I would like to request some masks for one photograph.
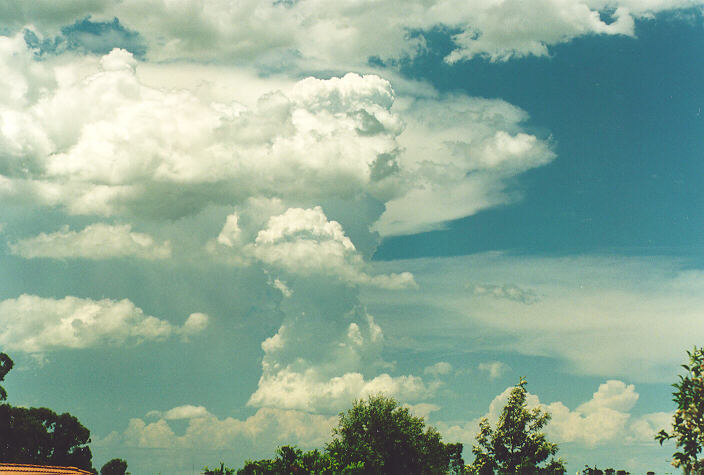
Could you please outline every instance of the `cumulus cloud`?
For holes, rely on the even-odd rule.
[[[394,96],[389,83],[378,76],[349,75],[324,81],[311,78],[298,82],[287,95],[276,90],[262,96],[252,109],[237,103],[206,103],[187,90],[163,90],[143,85],[135,74],[136,63],[131,53],[116,49],[101,59],[98,71],[83,77],[71,65],[59,67],[33,60],[31,51],[17,38],[0,37],[0,69],[10,75],[1,113],[0,140],[4,146],[0,159],[0,193],[4,198],[62,207],[71,213],[108,215],[119,214],[176,217],[195,212],[211,203],[240,202],[252,197],[318,198],[352,196],[359,191],[382,195],[394,183],[379,163],[394,159],[398,146],[394,140],[402,129],[400,119],[390,111]]]
[[[368,266],[338,221],[328,219],[321,207],[307,208],[288,208],[283,213],[270,216],[264,225],[262,221],[266,207],[257,206],[257,220],[249,219],[249,226],[243,229],[240,225],[241,216],[239,210],[228,216],[217,239],[208,243],[206,249],[218,257],[225,257],[231,264],[244,265],[259,262],[272,269],[300,276],[323,275],[336,278],[350,285],[369,285],[390,289],[417,288],[413,275],[407,272],[395,273],[387,275],[372,275],[367,272]],[[278,278],[270,284],[289,297],[292,291]],[[244,213],[252,213],[251,208]]]
[[[253,200],[278,200],[307,209],[333,199],[370,203],[365,209],[380,210],[348,221],[367,226],[379,218],[372,228],[383,235],[407,234],[441,227],[444,223],[517,198],[507,185],[512,177],[549,162],[555,157],[549,142],[524,132],[520,125],[528,115],[501,100],[472,99],[465,96],[429,96],[413,101],[398,98],[388,81],[378,76],[350,74],[323,80],[311,78],[261,93],[258,100],[242,99],[234,91],[215,100],[187,89],[167,89],[146,85],[137,74],[141,66],[128,51],[116,49],[99,59],[36,61],[30,48],[18,37],[0,37],[0,72],[7,72],[0,116],[0,195],[5,201],[61,208],[70,214],[158,218],[175,218],[199,212],[212,204],[243,205]],[[219,245],[235,246],[241,224],[232,215],[217,240]]]
[[[190,448],[227,449],[245,441],[253,441],[259,444],[273,445],[278,444],[296,444],[306,446],[320,446],[329,438],[332,428],[337,421],[337,417],[317,415],[298,411],[267,408],[260,408],[251,416],[243,420],[230,417],[220,419],[201,406],[186,405],[174,408],[164,412],[152,411],[146,415],[149,419],[157,416],[158,420],[151,422],[138,418],[132,418],[123,433],[114,433],[108,438],[112,444],[119,443],[129,446],[143,448]],[[185,431],[181,434],[177,434],[168,421],[186,418],[188,422]]]
[[[252,254],[263,263],[301,275],[320,274],[335,276],[346,282],[353,284],[362,284],[375,285],[385,288],[402,288],[416,286],[412,275],[406,272],[398,274],[372,276],[364,271],[364,262],[352,242],[345,234],[340,223],[328,220],[320,206],[311,209],[291,208],[281,215],[270,217],[267,227],[259,231],[252,247]]]
[[[510,367],[504,363],[497,361],[493,361],[489,362],[483,362],[478,365],[478,370],[487,373],[488,377],[493,380],[498,378],[510,370]]]
[[[390,60],[415,56],[427,47],[423,34],[432,28],[442,28],[456,32],[452,37],[453,49],[446,59],[450,63],[481,56],[497,62],[528,55],[543,56],[549,54],[549,47],[585,35],[634,35],[634,21],[662,11],[701,5],[701,0],[540,0],[527,4],[518,0],[497,2],[466,2],[459,0],[411,0],[364,4],[345,1],[331,3],[320,0],[302,0],[294,2],[218,1],[204,3],[196,0],[173,2],[162,0],[128,0],[114,3],[100,0],[70,2],[60,8],[46,1],[26,3],[21,0],[9,0],[0,9],[1,26],[16,30],[29,23],[42,31],[51,32],[92,15],[97,19],[110,20],[115,16],[129,29],[137,31],[146,41],[148,57],[155,60],[188,59],[251,62],[266,65],[295,60],[320,68],[343,65],[350,67],[363,65],[372,57]]]
[[[186,405],[175,407],[165,412],[155,411],[150,411],[147,415],[147,417],[155,418],[159,418],[167,420],[175,420],[190,419],[198,417],[205,417],[210,415],[206,408],[203,406]]]
[[[449,374],[453,369],[451,363],[441,361],[433,365],[429,366],[424,369],[424,373],[431,376],[437,377]]]
[[[148,234],[133,232],[130,225],[113,225],[101,223],[97,223],[88,226],[80,231],[70,231],[67,226],[60,231],[52,233],[41,233],[34,237],[22,239],[8,245],[13,254],[26,258],[49,258],[62,259],[69,258],[104,259],[127,257],[134,257],[152,260],[169,258],[171,254],[171,246],[169,241],[158,243]]]
[[[664,413],[654,413],[634,416],[630,413],[639,397],[634,386],[617,380],[611,380],[601,384],[590,400],[571,410],[561,402],[541,403],[537,395],[528,393],[526,402],[529,409],[538,407],[550,413],[552,417],[545,430],[549,439],[559,443],[564,442],[571,442],[588,447],[594,447],[617,441],[629,444],[647,442],[653,443],[655,434],[666,425],[657,425],[668,419]],[[479,418],[460,425],[438,424],[444,435],[450,439],[459,440],[469,445],[474,443],[474,438],[479,428]],[[485,416],[494,427],[495,426],[513,388],[509,387],[493,399]]]
[[[403,400],[420,400],[428,398],[433,393],[433,387],[429,387],[418,376],[406,375],[393,377],[386,373],[367,379],[360,373],[352,372],[333,377],[328,379],[314,368],[310,368],[301,373],[288,369],[284,369],[271,375],[262,376],[257,389],[250,399],[249,404],[255,406],[269,406],[283,408],[293,408],[308,411],[331,411],[343,409],[354,400],[381,393]]]
[[[202,331],[208,319],[202,314],[194,314],[190,316],[183,327],[174,326],[167,321],[147,315],[127,299],[118,301],[107,299],[97,300],[85,299],[69,296],[62,299],[54,299],[25,294],[15,299],[8,299],[0,302],[0,345],[7,350],[35,353],[61,349],[79,349],[109,345],[114,346],[164,340],[177,333],[191,334],[195,331]]]
[[[381,363],[378,359],[384,334],[370,315],[365,317],[366,322],[350,322],[346,327],[334,322],[327,322],[328,328],[318,328],[318,335],[304,333],[310,328],[311,322],[301,329],[303,322],[298,321],[296,326],[282,326],[277,333],[263,342],[264,357],[262,365],[263,372],[256,391],[250,396],[249,405],[319,412],[336,412],[346,407],[356,399],[380,393],[396,397],[403,401],[416,401],[428,398],[437,387],[437,383],[428,385],[419,377],[411,375],[390,376],[387,372],[373,377],[366,377],[360,372],[363,368],[367,370]],[[310,340],[316,340],[316,348],[306,347]],[[336,334],[334,328],[338,328],[341,332]]]

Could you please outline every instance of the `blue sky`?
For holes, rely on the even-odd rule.
[[[467,462],[480,417],[494,418],[519,375],[528,377],[531,404],[541,404],[554,415],[548,431],[573,472],[587,464],[627,469],[634,473],[675,471],[669,464],[672,447],[661,447],[651,438],[672,416],[671,387],[687,349],[704,339],[704,225],[702,88],[704,41],[700,1],[548,0],[533,3],[397,2],[184,2],[92,0],[60,3],[10,1],[0,10],[0,348],[17,362],[5,385],[12,404],[44,406],[76,415],[93,433],[94,466],[118,456],[127,459],[132,473],[193,473],[204,465],[270,456],[278,444],[322,447],[338,412],[360,397],[383,390],[439,428],[446,440],[464,442]]]

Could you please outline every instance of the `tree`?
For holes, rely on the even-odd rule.
[[[274,459],[265,459],[257,461],[247,460],[243,468],[237,471],[237,475],[249,475],[308,474],[333,474],[333,463],[331,458],[326,454],[322,453],[316,449],[307,452],[303,452],[294,446],[282,446],[277,449],[277,457]],[[225,475],[232,472],[209,472],[213,475]],[[207,471],[203,475],[209,475]]]
[[[472,449],[475,459],[470,468],[471,472],[481,474],[492,474],[496,471],[502,474],[527,473],[564,474],[565,470],[562,460],[552,458],[543,468],[539,465],[558,452],[558,445],[547,441],[545,434],[541,431],[551,418],[549,413],[538,408],[527,409],[527,381],[521,377],[519,382],[512,390],[499,418],[497,426],[493,430],[487,418],[480,420],[480,428],[477,438],[477,443]]]
[[[224,466],[225,465],[221,461],[220,468],[211,469],[207,466],[203,468],[203,475],[234,475],[235,470]]]
[[[666,440],[675,439],[677,450],[673,455],[672,466],[681,467],[686,474],[697,474],[704,473],[704,459],[699,459],[699,455],[704,447],[704,348],[694,347],[692,351],[687,353],[689,360],[688,364],[681,365],[686,370],[686,375],[679,375],[679,381],[672,385],[675,389],[673,393],[673,401],[678,405],[673,418],[671,434],[662,429],[655,437],[661,444]]]
[[[12,360],[8,355],[4,353],[0,353],[0,382],[5,380],[3,379],[12,368],[14,364]],[[3,401],[7,399],[7,393],[5,389],[0,385],[0,401]]]
[[[630,472],[623,470],[618,470],[611,468],[607,468],[603,470],[596,468],[598,467],[591,468],[587,465],[585,465],[585,469],[582,472],[583,475],[630,475]],[[654,472],[648,472],[649,474]]]
[[[351,409],[340,414],[339,426],[333,430],[333,440],[327,444],[324,452],[314,450],[303,452],[294,446],[283,446],[279,448],[275,459],[247,460],[243,468],[237,471],[237,475],[310,474],[370,474],[374,473],[414,475],[451,473],[464,474],[464,462],[462,458],[462,444],[444,444],[436,429],[430,427],[426,428],[423,418],[413,416],[394,399],[379,395],[356,401]],[[206,472],[216,474],[221,472]]]
[[[128,465],[126,461],[122,459],[116,458],[105,463],[102,467],[100,471],[100,475],[125,475],[129,472],[126,471]]]
[[[91,461],[92,455],[87,443],[90,443],[90,432],[73,416],[67,413],[59,415],[47,408],[33,408],[15,407],[8,404],[0,404],[0,461],[6,462],[78,467],[85,470],[94,471]],[[5,353],[0,353],[0,382],[13,366],[12,360]],[[3,389],[0,395],[4,401],[6,393]]]
[[[432,427],[426,428],[423,418],[412,416],[406,408],[400,407],[396,400],[378,394],[365,400],[356,401],[351,409],[340,414],[339,426],[333,430],[333,439],[326,447],[326,451],[333,460],[337,472],[345,470],[360,470],[367,473],[404,474],[433,474],[450,472],[463,473],[464,463],[461,458],[462,444],[444,444],[438,431]]]

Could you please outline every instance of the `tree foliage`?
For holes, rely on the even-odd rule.
[[[519,382],[511,391],[507,404],[503,409],[495,429],[493,429],[487,418],[481,419],[479,432],[477,436],[477,444],[473,446],[474,461],[469,468],[471,472],[481,474],[492,474],[497,471],[502,474],[525,473],[538,473],[563,474],[565,470],[562,460],[553,458],[544,466],[539,466],[558,451],[557,444],[548,442],[542,430],[551,418],[550,414],[538,408],[527,409],[527,381],[522,377]]]
[[[585,464],[585,468],[582,472],[583,475],[630,475],[630,472],[623,470],[617,470],[612,468],[600,469],[596,467],[596,466],[592,468]],[[654,472],[646,472],[650,474]]]
[[[4,353],[0,353],[0,382],[4,381],[4,379],[7,374],[12,368],[14,364],[12,360],[8,355]],[[3,401],[7,399],[7,393],[4,387],[0,386],[0,401]]]
[[[237,471],[237,475],[301,474],[332,474],[334,463],[327,454],[322,453],[317,449],[305,452],[294,446],[282,446],[277,449],[277,456],[273,459],[266,459],[255,461],[247,460],[243,468]]]
[[[91,471],[94,470],[91,463],[92,455],[87,443],[90,443],[90,432],[73,416],[67,413],[59,414],[47,408],[26,408],[0,404],[0,461],[14,463],[38,464],[62,466],[72,466]],[[0,353],[0,382],[13,366],[12,360],[5,353]],[[3,388],[0,395],[4,401],[6,393]]]
[[[105,463],[102,467],[100,471],[100,475],[125,475],[129,472],[126,471],[128,465],[126,461],[122,459],[116,458]]]
[[[349,411],[340,414],[339,426],[333,430],[333,439],[326,447],[326,451],[340,468],[358,466],[363,466],[365,473],[407,474],[428,474],[445,473],[449,471],[462,472],[464,464],[461,458],[462,444],[446,444],[441,441],[441,436],[435,428],[431,427],[426,428],[423,418],[412,416],[408,409],[401,407],[394,399],[379,395],[370,397],[365,401],[357,401]]]
[[[462,444],[444,444],[436,429],[425,426],[423,418],[413,416],[394,399],[379,395],[355,402],[352,408],[340,414],[339,426],[333,430],[333,439],[326,446],[324,451],[315,450],[304,452],[294,446],[284,446],[277,449],[277,458],[254,461],[248,460],[242,469],[238,470],[238,475],[290,474],[402,474],[406,475],[425,474],[464,473],[464,462],[462,458]]]
[[[672,432],[660,431],[656,437],[662,444],[665,440],[674,439],[678,449],[673,455],[672,465],[680,467],[688,474],[695,474],[704,473],[704,459],[699,459],[699,455],[704,447],[704,348],[694,347],[693,351],[687,353],[689,359],[688,364],[682,365],[687,374],[679,376],[679,381],[674,384],[673,400],[677,405],[672,424]]]
[[[221,461],[220,468],[215,468],[211,469],[207,466],[203,468],[203,475],[234,475],[235,471],[234,469],[227,467]]]

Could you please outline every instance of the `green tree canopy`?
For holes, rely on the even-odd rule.
[[[672,466],[680,467],[688,474],[697,474],[704,473],[704,459],[699,459],[699,455],[704,447],[704,348],[694,347],[692,351],[687,353],[689,359],[688,364],[681,365],[686,371],[685,375],[680,375],[678,382],[674,384],[673,400],[677,406],[673,419],[671,434],[662,429],[655,438],[662,444],[667,439],[675,439],[677,450],[673,455]]]
[[[366,400],[356,401],[351,409],[341,414],[338,426],[333,432],[333,439],[326,447],[326,451],[334,461],[339,469],[358,466],[366,473],[405,474],[436,474],[450,471],[461,473],[465,464],[461,458],[462,444],[446,444],[441,441],[441,436],[435,428],[425,426],[423,418],[412,416],[408,409],[402,407],[392,398],[379,395],[370,397]]]
[[[12,360],[8,355],[4,353],[0,353],[0,382],[3,381],[8,372],[11,370],[14,364]],[[3,401],[7,399],[7,393],[5,389],[0,385],[0,401]]]
[[[92,455],[87,443],[90,443],[90,432],[73,416],[67,413],[59,415],[47,408],[33,408],[15,407],[8,404],[0,404],[0,461],[4,462],[64,466],[71,466],[91,471],[94,470],[91,463]],[[0,382],[13,366],[12,360],[5,353],[0,353]],[[5,400],[6,394],[3,388],[0,395]]]
[[[127,475],[127,463],[124,459],[115,458],[105,463],[102,467],[100,471],[100,475]]]
[[[327,444],[324,452],[314,450],[303,452],[294,446],[283,446],[278,449],[276,458],[255,461],[247,460],[243,468],[237,471],[238,475],[292,474],[393,474],[415,475],[427,474],[464,473],[464,462],[462,458],[462,444],[444,444],[436,429],[425,426],[423,418],[413,416],[393,398],[377,395],[355,402],[352,408],[340,414],[339,426],[333,430],[333,440]]]
[[[480,421],[480,430],[477,436],[477,444],[473,446],[474,461],[470,467],[471,473],[492,474],[497,471],[501,474],[528,473],[533,474],[538,473],[563,474],[565,470],[562,460],[552,458],[543,466],[539,465],[545,462],[559,450],[557,444],[548,442],[542,430],[551,418],[550,414],[538,408],[527,409],[527,381],[521,377],[519,382],[512,390],[499,418],[496,428],[493,430],[487,418]]]
[[[265,459],[257,461],[247,460],[243,468],[237,471],[237,475],[312,474],[324,474],[333,473],[333,463],[328,455],[322,453],[317,449],[305,452],[294,446],[282,446],[277,449],[277,455],[275,459]],[[211,472],[215,475],[226,475],[234,472]],[[203,474],[208,475],[208,471]]]

